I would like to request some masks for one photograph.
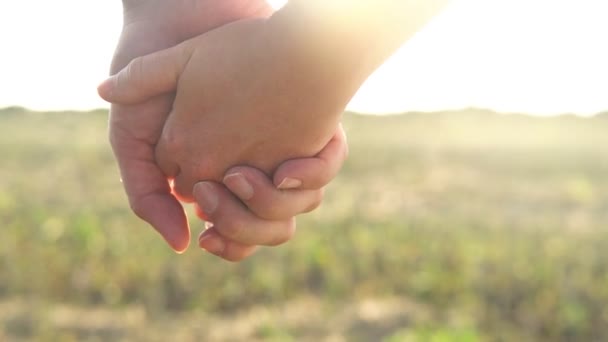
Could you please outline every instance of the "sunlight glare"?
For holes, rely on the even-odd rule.
[[[274,9],[278,9],[285,5],[287,2],[287,0],[268,0],[268,2]]]
[[[608,46],[605,42],[608,32],[608,0],[453,0],[453,4],[405,45],[364,84],[349,106],[351,110],[374,113],[454,109],[473,106],[503,111],[513,111],[544,115],[569,112],[586,115],[607,110]],[[19,1],[0,1],[0,43],[4,52],[0,66],[0,107],[17,105],[39,110],[88,109],[109,106],[96,95],[95,86],[107,75],[108,67],[121,28],[122,14],[120,1],[100,1],[58,0],[50,1],[23,0]],[[268,0],[275,9],[283,5],[287,0]]]
[[[527,0],[456,0],[454,4],[438,17],[369,78],[348,107],[353,110],[374,113],[385,113],[422,110],[431,111],[475,106],[509,112],[522,112],[543,115],[570,113],[589,115],[608,109],[605,81],[608,77],[608,47],[604,42],[608,32],[608,22],[602,18],[608,11],[608,1],[562,1],[540,0],[531,2]]]

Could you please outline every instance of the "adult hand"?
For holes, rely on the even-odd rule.
[[[193,201],[193,185],[200,180],[222,181],[222,176],[231,165],[252,165],[271,175],[282,160],[317,154],[335,133],[339,118],[347,101],[335,101],[326,91],[333,86],[318,82],[317,73],[294,69],[289,50],[272,44],[265,34],[265,20],[253,19],[235,22],[185,42],[173,48],[133,60],[129,66],[107,80],[99,88],[100,95],[108,101],[126,104],[137,103],[177,89],[173,110],[167,120],[156,149],[156,160],[164,173],[174,179],[174,192],[184,201]]]
[[[154,148],[158,141],[173,101],[173,95],[168,93],[134,105],[112,105],[110,117],[110,140],[121,172],[122,180],[132,208],[137,215],[149,223],[162,235],[172,248],[179,252],[186,249],[190,239],[188,223],[181,205],[172,194],[165,175],[157,166],[154,155]],[[226,23],[246,17],[266,17],[272,12],[265,1],[234,1],[210,0],[188,1],[166,1],[160,0],[134,1],[124,0],[125,8],[124,27],[112,64],[111,71],[113,75],[136,57],[172,46],[191,37]],[[288,162],[276,172],[287,176],[304,172],[299,178],[303,180],[311,179],[309,169],[314,169],[314,159],[308,162],[295,160]],[[273,204],[276,197],[269,196],[275,191],[260,176],[253,183],[259,201],[255,208],[259,211],[263,209],[258,203]],[[243,217],[249,214],[245,208],[235,206],[236,199],[225,196],[221,206],[231,205],[234,212]],[[330,162],[341,164],[339,153],[335,156],[330,156]],[[256,174],[255,170],[244,168],[243,174]],[[317,189],[330,180],[326,178],[316,185]],[[220,215],[219,221],[228,220]],[[289,212],[283,212],[283,216],[288,216]]]
[[[269,174],[273,174],[281,161],[292,158],[315,155],[329,142],[336,129],[340,114],[347,101],[324,101],[318,92],[325,92],[329,85],[320,86],[314,77],[310,79],[293,72],[291,61],[283,50],[268,46],[264,20],[243,20],[228,25],[164,51],[135,60],[126,68],[100,86],[100,95],[107,100],[122,103],[137,103],[176,89],[177,93],[172,113],[168,118],[156,150],[156,160],[163,172],[174,180],[173,192],[186,201],[197,200],[204,218],[214,223],[213,229],[201,236],[200,244],[208,250],[230,260],[234,254],[237,260],[247,255],[252,245],[274,245],[290,238],[293,233],[293,220],[270,225],[241,224],[247,220],[232,219],[233,224],[220,224],[217,218],[219,200],[229,194],[211,182],[195,185],[200,180],[222,181],[224,174],[231,165],[252,165]],[[230,175],[224,179],[229,187],[231,183],[242,184],[247,178],[237,175]],[[232,240],[234,244],[217,244],[209,242],[213,236]],[[232,252],[229,246],[236,246],[241,253]]]

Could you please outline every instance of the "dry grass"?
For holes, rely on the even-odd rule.
[[[339,178],[329,187],[323,208],[300,219],[298,237],[285,247],[263,250],[251,260],[237,265],[228,264],[194,249],[179,257],[168,250],[156,235],[129,212],[106,140],[106,113],[30,113],[16,108],[0,111],[0,221],[3,229],[0,244],[0,341],[254,340],[403,341],[592,341],[607,340],[608,264],[608,163],[603,146],[608,146],[608,121],[605,115],[591,119],[568,117],[542,119],[472,110],[454,113],[416,114],[383,118],[348,115],[345,121],[352,153]]]

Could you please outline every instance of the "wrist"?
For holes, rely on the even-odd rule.
[[[195,1],[179,0],[122,0],[123,6],[123,26],[128,26],[137,23],[144,23],[149,26],[156,25],[175,25],[179,23],[178,20],[186,14],[192,12],[187,9]]]
[[[148,27],[160,27],[176,35],[180,42],[194,37],[230,22],[241,19],[261,17],[269,17],[274,11],[266,0],[144,0],[123,0],[124,26],[143,22]]]
[[[112,75],[125,67],[134,58],[174,46],[181,41],[178,32],[179,27],[176,18],[186,2],[183,0],[175,0],[174,2],[170,0],[123,0],[123,23],[122,32],[112,60],[110,71]]]
[[[301,8],[290,7],[289,4],[266,21],[265,29],[262,35],[263,46],[275,56],[275,68],[297,75],[297,79],[290,84],[290,88],[297,88],[299,93],[309,97],[304,103],[322,108],[306,108],[313,112],[330,112],[341,113],[364,81],[375,68],[367,52],[369,45],[366,49],[367,40],[351,32],[345,32],[342,27],[328,25],[327,21],[321,15],[314,13],[304,13]]]
[[[271,16],[274,11],[266,0],[189,0],[187,6],[183,6],[182,11],[183,15],[177,24],[180,29],[180,40],[183,41],[193,38],[199,35],[203,32],[207,32],[229,23],[243,19],[262,18],[267,18]]]
[[[423,1],[405,0],[379,0],[375,1],[363,0],[292,0],[286,6],[270,18],[271,26],[277,26],[276,30],[283,36],[283,40],[294,45],[294,50],[309,58],[316,59],[327,65],[331,65],[333,72],[342,77],[356,77],[361,83],[409,38],[410,38],[447,4],[450,0],[427,0]]]

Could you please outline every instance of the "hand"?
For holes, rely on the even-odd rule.
[[[340,129],[323,151],[313,158],[307,158],[291,160],[280,165],[271,182],[263,172],[250,167],[235,167],[228,170],[223,182],[226,188],[214,182],[200,182],[194,186],[194,196],[197,201],[197,212],[202,219],[213,222],[213,225],[199,236],[199,246],[216,255],[231,261],[239,261],[252,254],[258,245],[274,246],[288,241],[295,233],[295,215],[315,209],[320,204],[323,194],[322,187],[335,177],[348,153],[344,132]],[[209,209],[209,201],[214,202],[213,209]],[[203,213],[201,206],[207,206]],[[237,195],[240,201],[233,196]]]
[[[110,113],[110,141],[119,166],[123,183],[132,209],[138,216],[151,224],[165,239],[173,249],[180,252],[186,249],[190,239],[188,223],[181,204],[172,196],[166,177],[156,164],[154,153],[154,148],[158,141],[173,101],[173,95],[166,94],[135,105],[112,105]],[[224,24],[241,18],[266,16],[272,11],[264,1],[227,1],[219,0],[177,1],[148,0],[148,1],[125,1],[124,28],[112,62],[111,73],[116,73],[130,62],[133,58],[173,46],[189,38]]]
[[[164,95],[136,105],[112,105],[110,121],[110,138],[120,168],[126,191],[133,209],[142,218],[152,224],[175,250],[183,251],[189,243],[189,228],[181,206],[170,193],[166,177],[158,168],[154,160],[153,149],[157,142],[173,99],[171,95]],[[238,224],[256,226],[271,224],[284,229],[272,230],[277,237],[271,239],[278,241],[293,233],[293,216],[299,213],[317,206],[322,196],[321,188],[335,176],[344,159],[346,148],[345,141],[339,136],[316,158],[288,161],[279,168],[275,175],[275,182],[277,186],[287,177],[303,181],[302,189],[317,189],[297,191],[280,191],[262,174],[254,169],[242,167],[238,169],[251,183],[254,193],[254,197],[241,200],[252,208],[252,213],[223,188],[218,189],[222,192],[217,212],[211,217],[222,226]],[[124,66],[134,57],[170,46],[213,27],[242,16],[266,16],[271,12],[264,1],[230,2],[200,0],[199,5],[207,2],[208,6],[185,7],[183,1],[154,1],[140,2],[139,6],[125,11],[125,25],[112,67],[113,73]],[[253,252],[255,248],[220,236],[214,237],[214,228],[205,233],[207,237],[201,246],[228,260],[240,260]],[[283,220],[283,224],[258,218],[251,213]],[[218,245],[226,247],[218,249]]]
[[[271,175],[282,160],[316,154],[331,139],[345,105],[350,97],[331,96],[332,92],[340,92],[341,87],[326,81],[326,72],[302,70],[302,59],[295,63],[290,51],[268,37],[264,20],[243,20],[225,26],[169,49],[132,61],[129,66],[103,83],[99,89],[100,95],[108,101],[122,103],[137,103],[178,88],[172,114],[168,117],[156,150],[156,160],[165,174],[174,179],[174,192],[184,201],[193,201],[193,185],[199,180],[222,181],[222,176],[230,165],[252,165]]]

